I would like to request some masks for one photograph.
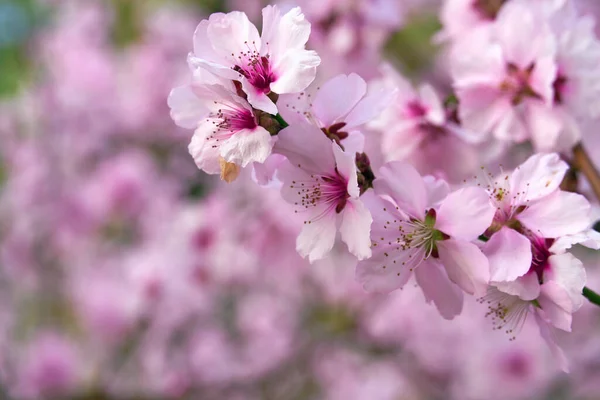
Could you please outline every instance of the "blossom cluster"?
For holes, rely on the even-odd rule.
[[[600,310],[581,295],[600,288],[595,182],[584,172],[600,164],[595,128],[597,32],[593,22],[600,14],[594,0],[327,0],[274,0],[269,7],[264,0],[154,0],[7,0],[0,9],[0,65],[0,399],[247,399],[348,400],[381,399],[522,400],[566,397],[581,400],[598,398]],[[528,44],[513,57],[524,35],[548,42],[545,49]],[[582,165],[581,150],[586,148],[590,163]],[[516,70],[525,58],[536,62]]]
[[[578,14],[573,2],[562,0],[547,2],[517,0],[505,2],[447,1],[440,14],[444,27],[436,39],[446,45],[452,93],[444,103],[432,85],[423,83],[417,90],[391,66],[381,66],[381,75],[369,84],[355,73],[332,76],[317,87],[313,84],[321,58],[313,51],[305,49],[311,29],[299,6],[284,13],[276,6],[264,7],[261,35],[243,12],[214,14],[200,23],[194,35],[194,49],[187,59],[193,76],[191,83],[173,90],[169,98],[172,118],[182,127],[195,129],[189,150],[199,168],[232,183],[244,167],[252,167],[256,183],[280,187],[282,198],[292,205],[303,224],[295,245],[298,253],[312,262],[324,258],[333,249],[337,234],[357,260],[356,277],[366,291],[389,292],[414,281],[444,318],[451,319],[463,312],[463,295],[474,295],[487,305],[494,329],[503,330],[513,341],[528,315],[533,315],[563,370],[569,370],[566,359],[555,342],[553,328],[571,331],[572,314],[582,306],[586,275],[583,263],[569,251],[574,244],[600,249],[600,234],[592,229],[591,204],[582,194],[565,191],[560,187],[569,168],[569,151],[582,140],[581,127],[600,115],[600,62],[600,43],[593,30],[593,19]],[[468,152],[480,148],[504,148],[528,141],[535,152],[510,173],[482,173],[464,165],[459,147]],[[381,131],[384,163],[375,171],[365,150],[366,128]],[[415,166],[433,175],[422,176],[409,159],[424,156]],[[457,182],[463,175],[476,173],[473,177]]]

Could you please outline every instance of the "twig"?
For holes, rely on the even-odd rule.
[[[600,200],[600,174],[594,165],[590,158],[588,154],[581,143],[578,143],[573,149],[573,162],[574,166],[584,174],[591,186],[597,199]]]

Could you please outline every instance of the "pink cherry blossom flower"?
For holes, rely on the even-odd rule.
[[[568,150],[581,139],[581,133],[580,120],[596,119],[600,114],[600,74],[596,68],[600,61],[600,43],[594,31],[596,21],[590,16],[579,16],[572,2],[563,2],[559,7],[552,7],[545,3],[549,16],[550,25],[556,37],[557,43],[556,61],[557,65],[557,74],[553,85],[554,91],[554,108],[561,114],[563,121],[563,130],[559,138],[560,142],[559,149]]]
[[[510,175],[506,174],[496,179],[487,186],[488,193],[496,208],[493,224],[488,231],[489,240],[482,249],[490,261],[491,277],[492,282],[511,282],[529,272],[532,259],[532,250],[536,248],[529,242],[532,237],[556,239],[565,236],[580,234],[591,226],[590,205],[582,195],[559,190],[559,186],[568,168],[567,164],[556,154],[536,154],[531,157]],[[586,237],[580,237],[580,242],[586,241]]]
[[[533,5],[525,2],[511,1],[502,7],[491,30],[471,36],[453,49],[452,62],[452,72],[456,93],[459,100],[459,117],[466,128],[477,132],[492,133],[497,139],[515,142],[531,140],[538,151],[549,151],[555,147],[562,128],[562,120],[552,107],[554,96],[553,86],[556,76],[556,43],[548,24]]]
[[[443,26],[443,30],[437,34],[436,40],[461,40],[471,34],[477,29],[488,29],[493,23],[503,5],[508,0],[445,0],[440,11],[440,20]]]
[[[429,301],[433,300],[442,315],[449,319],[460,313],[462,306],[462,294],[458,287],[470,294],[485,292],[489,278],[488,261],[479,248],[472,241],[485,231],[492,221],[494,210],[484,190],[476,187],[468,187],[449,194],[446,185],[433,185],[431,180],[424,180],[411,165],[401,162],[390,162],[382,167],[374,183],[375,193],[382,197],[383,206],[375,204],[371,209],[374,220],[371,238],[373,245],[373,257],[358,264],[356,274],[366,290],[387,292],[404,286],[414,271],[417,282]]]
[[[256,28],[243,12],[216,13],[200,23],[194,35],[194,50],[188,59],[191,67],[205,69],[221,79],[241,82],[241,88],[246,95],[249,102],[253,107],[272,114],[277,114],[277,107],[268,94],[273,93],[278,94],[302,92],[313,80],[321,58],[313,51],[304,50],[310,34],[310,25],[297,6],[282,16],[278,6],[268,6],[263,9],[263,28],[260,37]]]
[[[277,171],[282,182],[281,193],[284,199],[298,208],[295,212],[304,214],[304,224],[296,245],[297,251],[304,257],[308,256],[311,262],[324,257],[333,248],[338,228],[342,239],[348,246],[349,250],[359,259],[363,259],[371,255],[369,235],[372,218],[370,213],[360,198],[360,189],[358,183],[355,156],[356,152],[346,152],[334,141],[329,140],[320,129],[311,124],[298,122],[281,131],[275,148],[278,153],[286,156],[288,160]]]
[[[309,90],[296,95],[280,96],[280,111],[283,117],[289,122],[299,120],[308,120],[320,128],[329,136],[339,141],[344,139],[356,129],[373,119],[383,111],[392,101],[395,91],[383,85],[368,85],[358,74],[353,73],[349,75],[340,74],[326,82],[313,93]]]
[[[483,139],[479,133],[473,133],[460,127],[451,112],[447,111],[434,88],[428,84],[421,84],[416,91],[410,82],[389,66],[384,71],[384,78],[381,83],[385,86],[396,87],[398,91],[392,106],[385,109],[379,118],[370,123],[368,126],[381,132],[381,148],[385,161],[401,160],[411,162],[421,174],[434,174],[457,182],[471,175],[473,170],[479,166],[478,148],[473,145]]]
[[[55,332],[46,331],[38,333],[25,350],[21,362],[19,374],[20,381],[17,386],[17,398],[32,398],[66,397],[77,389],[81,385],[86,366],[76,344],[71,340]]]
[[[247,101],[218,85],[200,85],[194,84],[175,88],[169,97],[172,118],[181,127],[195,129],[195,133],[189,146],[189,151],[199,168],[210,174],[216,174],[222,171],[221,160],[244,167],[253,162],[263,163],[271,152],[273,141],[268,131],[259,125],[252,108]]]
[[[488,294],[480,301],[488,304],[488,313],[485,315],[491,317],[495,329],[503,330],[510,336],[510,340],[514,340],[529,314],[533,313],[540,328],[541,335],[548,344],[562,369],[568,371],[566,359],[562,351],[556,344],[551,327],[571,332],[572,314],[582,306],[584,301],[582,290],[585,285],[586,277],[585,270],[581,261],[569,253],[557,253],[553,245],[556,241],[533,236],[530,240],[533,255],[529,271],[523,276],[512,282],[496,284],[488,290]],[[599,245],[597,241],[595,248]]]

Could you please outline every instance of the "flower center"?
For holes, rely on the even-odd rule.
[[[488,309],[484,317],[492,319],[493,330],[503,330],[508,335],[510,341],[514,341],[517,335],[522,328],[529,313],[534,302],[527,301],[523,300],[518,297],[504,293],[493,287],[490,287],[486,295],[477,301],[481,304],[487,304]]]
[[[321,218],[332,211],[339,213],[344,209],[348,198],[350,197],[347,191],[347,180],[339,174],[336,169],[335,174],[329,175],[321,175],[311,174],[309,179],[292,181],[290,188],[297,190],[298,201],[293,204],[308,210],[315,208],[319,208],[320,213],[314,217],[303,222],[309,224]]]
[[[564,95],[566,90],[568,79],[564,76],[559,73],[553,83],[554,99],[554,104],[562,104],[564,100]]]
[[[523,70],[514,64],[508,62],[506,69],[506,78],[500,85],[500,89],[505,92],[506,92],[512,96],[511,101],[513,105],[517,105],[527,98],[532,98],[541,99],[541,96],[534,91],[529,82],[531,77],[531,75],[535,68],[535,64],[533,63]]]
[[[266,94],[270,93],[270,84],[276,80],[276,76],[271,67],[268,54],[265,56],[260,56],[259,52],[255,50],[249,50],[248,52],[244,52],[238,58],[239,63],[234,66],[233,69],[241,74],[258,90]]]
[[[413,101],[408,102],[405,107],[405,114],[410,118],[419,118],[424,117],[427,113],[427,108],[423,105],[417,100],[411,100]]]
[[[473,8],[478,12],[481,17],[488,20],[495,20],[496,17],[502,6],[506,0],[475,0],[473,4]]]
[[[252,112],[244,108],[239,108],[226,104],[222,104],[222,108],[210,114],[208,121],[211,119],[215,129],[213,131],[206,139],[217,142],[227,140],[234,134],[242,130],[248,129],[251,130],[255,129],[258,125]],[[216,143],[212,147],[216,149],[217,145]]]
[[[543,274],[546,269],[549,268],[549,264],[548,260],[551,254],[549,249],[554,242],[554,239],[549,239],[534,237],[530,239],[531,243],[532,257],[532,262],[528,273],[534,273],[537,275],[539,283],[542,284],[543,282]]]

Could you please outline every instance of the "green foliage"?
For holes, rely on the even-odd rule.
[[[401,65],[404,73],[411,77],[415,76],[421,71],[426,70],[433,60],[437,48],[432,42],[433,35],[440,30],[441,26],[436,16],[428,14],[416,16],[408,20],[408,22],[402,29],[391,35],[384,47],[384,54],[393,61]]]
[[[0,3],[0,98],[14,96],[18,91],[31,77],[32,69],[28,57],[27,47],[36,27],[42,20],[44,15],[42,11],[33,0],[7,0]]]

